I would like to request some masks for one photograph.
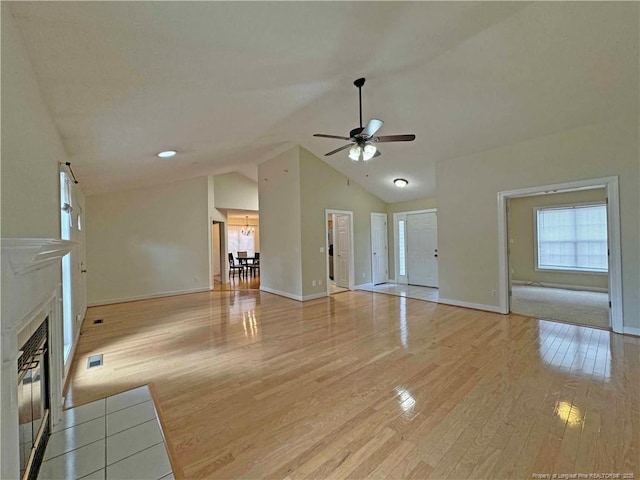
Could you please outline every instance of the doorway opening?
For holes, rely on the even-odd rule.
[[[221,266],[227,276],[227,283],[220,285],[216,284],[214,289],[229,290],[260,290],[260,237],[259,212],[252,210],[227,210],[226,238],[221,240],[222,255]]]
[[[353,231],[353,212],[349,211],[333,210],[325,210],[326,265],[326,274],[327,295],[332,295],[354,289]]]
[[[499,272],[499,296],[501,313],[513,312],[538,317],[603,328],[610,328],[619,333],[623,332],[618,184],[617,176],[604,178],[498,192]],[[521,211],[528,212],[528,217],[522,218]]]
[[[600,328],[609,328],[606,192],[603,188],[509,198],[507,204],[507,220],[510,291],[510,312],[538,318],[544,318]]]
[[[211,244],[212,250],[211,254],[212,262],[211,268],[212,272],[212,281],[213,288],[219,287],[223,284],[228,283],[228,277],[225,259],[225,235],[224,222],[216,221],[212,221],[211,240]]]

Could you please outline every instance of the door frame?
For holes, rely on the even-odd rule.
[[[385,213],[371,213],[371,222],[370,224],[371,230],[371,283],[375,286],[374,277],[374,263],[375,265],[373,248],[374,240],[373,236],[374,232],[373,226],[374,218],[379,217],[384,218],[385,222],[385,256],[385,270],[384,281],[379,283],[386,283],[389,281],[388,268],[389,259],[388,258],[388,215]]]
[[[605,188],[607,199],[607,221],[609,252],[609,264],[608,281],[610,305],[609,322],[614,333],[624,333],[621,250],[621,245],[618,176],[613,176],[548,185],[538,186],[498,192],[497,196],[498,218],[498,277],[499,309],[500,313],[506,314],[510,312],[509,285],[508,245],[507,230],[507,199],[512,198],[532,196],[548,193],[556,193],[586,189]]]
[[[223,221],[216,217],[210,217],[208,230],[209,260],[209,286],[212,291],[214,289],[213,270],[213,232],[212,234],[213,224],[220,224],[219,231],[220,229],[220,271],[221,269],[220,276],[221,284],[225,284],[229,283],[229,278],[228,273],[229,267],[227,255],[227,244],[226,240],[227,236],[227,221]]]
[[[328,229],[328,222],[332,214],[348,215],[350,219],[349,235],[350,239],[350,255],[348,269],[349,267],[349,290],[354,290],[355,281],[354,254],[354,238],[353,211],[338,210],[332,209],[325,209],[324,226],[325,236],[324,234],[325,246],[324,252],[325,254],[325,276],[326,296],[330,296],[329,262],[329,257],[328,252],[329,248]],[[335,264],[334,266],[334,278],[335,276]],[[334,246],[335,244],[335,237],[334,239]]]
[[[402,278],[400,278],[399,269],[399,250],[398,243],[399,231],[398,224],[399,220],[405,220],[405,258],[407,258],[406,241],[406,216],[410,214],[433,213],[437,213],[437,208],[426,209],[393,213],[394,242],[394,281],[398,284],[408,284],[408,276],[406,275]]]

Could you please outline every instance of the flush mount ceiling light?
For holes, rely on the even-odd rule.
[[[408,181],[405,179],[401,178],[397,178],[393,180],[394,185],[399,188],[403,188],[407,186],[408,185]]]
[[[168,150],[157,153],[159,154],[156,155],[161,158],[168,158],[173,156],[176,155],[177,152],[174,150]]]

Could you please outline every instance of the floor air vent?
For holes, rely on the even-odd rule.
[[[94,324],[101,324],[103,323],[103,319],[96,319],[98,320],[94,320],[93,323]]]
[[[99,354],[97,355],[93,355],[88,358],[87,366],[87,370],[88,369],[96,367],[104,365],[103,364],[103,354]]]

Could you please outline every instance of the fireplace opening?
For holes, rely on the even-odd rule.
[[[18,361],[18,406],[20,453],[20,478],[24,480],[36,479],[44,454],[50,433],[50,403],[48,329],[49,322],[47,317],[20,349]]]

